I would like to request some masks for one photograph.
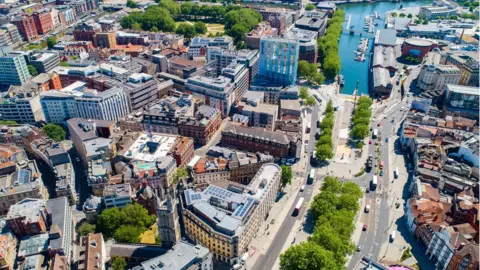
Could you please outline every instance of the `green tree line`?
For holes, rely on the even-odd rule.
[[[320,136],[316,144],[316,158],[321,161],[325,161],[334,157],[333,149],[333,145],[332,132],[334,125],[334,110],[333,105],[331,99],[327,104],[325,115],[323,119],[320,124]]]
[[[313,63],[309,63],[309,62],[304,60],[300,60],[298,64],[298,71],[297,73],[300,78],[304,78],[310,82],[316,84],[320,85],[320,84],[324,83],[325,79],[323,73],[318,71],[318,67],[317,64]]]
[[[354,251],[354,244],[349,240],[354,230],[354,218],[356,213],[359,209],[359,199],[364,195],[358,185],[352,182],[343,183],[334,177],[327,176],[321,189],[321,193],[315,196],[310,210],[312,214],[315,223],[313,235],[307,241],[289,248],[280,256],[280,268],[283,270],[309,270],[324,269],[335,270],[345,269],[346,257]]]
[[[370,97],[366,96],[362,96],[358,99],[357,103],[352,120],[353,124],[353,128],[350,132],[350,135],[353,139],[362,140],[369,135],[369,128],[371,120],[372,114],[371,107],[374,101]]]
[[[319,61],[321,64],[324,74],[326,78],[332,80],[340,71],[341,64],[338,45],[340,37],[342,30],[342,24],[344,20],[345,15],[343,9],[337,9],[332,18],[329,20],[326,35],[318,39],[318,51]]]

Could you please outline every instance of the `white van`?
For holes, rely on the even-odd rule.
[[[302,185],[300,189],[301,192],[303,192],[305,188],[305,185]]]
[[[365,213],[369,213],[370,211],[370,205],[366,205],[365,210],[364,209]]]

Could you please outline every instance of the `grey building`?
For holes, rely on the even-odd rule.
[[[131,110],[130,110],[127,96],[123,89],[115,87],[102,92],[90,89],[84,91],[83,96],[75,98],[75,101],[78,112],[78,117],[89,119],[99,119],[112,121],[116,122],[121,118],[129,114]]]
[[[295,27],[301,29],[317,32],[319,36],[324,36],[327,25],[327,20],[316,16],[312,17],[307,16],[303,16],[303,17],[296,21],[295,23]]]
[[[32,77],[29,72],[27,67],[27,63],[23,54],[22,53],[12,52],[11,47],[9,46],[0,47],[0,73],[3,76],[0,76],[0,85],[8,86],[13,85],[21,85],[26,82]]]
[[[200,245],[193,245],[183,241],[179,241],[173,248],[162,255],[146,261],[135,267],[131,270],[147,270],[156,269],[175,270],[190,269],[213,270],[212,255],[207,248],[203,247]]]
[[[128,77],[127,82],[118,86],[124,89],[126,93],[128,98],[131,111],[133,111],[141,109],[147,105],[158,99],[159,86],[158,81],[154,80],[152,76],[148,74],[144,73],[135,73]]]
[[[390,95],[393,87],[390,76],[389,72],[386,68],[378,67],[374,67],[373,70],[373,88],[372,90],[374,95]]]
[[[70,207],[66,197],[61,197],[59,198],[47,200],[46,204],[47,208],[51,216],[51,225],[49,235],[50,243],[49,241],[49,246],[52,250],[57,252],[58,254],[66,257],[68,264],[71,260],[72,249],[71,249],[73,245],[72,240],[72,217]]]
[[[9,45],[13,48],[15,49],[19,47],[22,41],[22,39],[19,33],[18,28],[14,25],[9,23],[1,26],[0,27],[1,30],[5,31],[5,37],[7,40],[7,45]]]
[[[104,189],[103,193],[105,208],[109,208],[114,207],[122,208],[131,203],[132,201],[132,192],[130,184],[117,184],[119,185],[114,185],[106,186]]]
[[[0,94],[0,113],[3,120],[10,120],[15,121],[18,123],[34,124],[39,121],[44,121],[45,119],[41,106],[40,101],[40,95],[41,90],[24,88],[25,87],[12,86],[8,91]]]
[[[181,236],[180,230],[179,217],[177,207],[177,201],[175,191],[174,189],[169,189],[168,194],[163,194],[163,189],[159,189],[162,191],[159,198],[158,196],[155,200],[155,209],[158,219],[158,229],[160,236],[162,240],[162,245],[169,246],[173,246],[180,240]]]
[[[43,52],[41,53],[35,53],[29,57],[29,61],[31,65],[35,67],[38,73],[48,73],[60,64],[60,59],[58,54],[57,53],[49,52]]]

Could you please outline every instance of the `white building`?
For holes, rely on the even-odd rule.
[[[10,120],[15,121],[18,123],[34,124],[39,121],[44,121],[45,119],[44,115],[41,108],[39,92],[32,89],[25,89],[16,86],[12,86],[7,93],[1,93],[0,100],[0,115],[3,120]]]
[[[114,207],[122,208],[131,203],[132,201],[132,193],[130,184],[119,184],[117,185],[113,185],[107,186],[105,187],[103,192],[105,208],[109,208]]]
[[[200,56],[205,56],[206,54],[207,47],[213,47],[213,46],[231,50],[234,49],[233,39],[227,35],[223,37],[217,37],[213,38],[205,37],[197,37],[193,38],[189,45],[188,52],[188,57],[192,58]]]
[[[426,65],[422,67],[417,80],[417,86],[424,91],[444,90],[447,84],[459,84],[461,76],[461,72],[460,69],[453,65]]]
[[[85,91],[83,96],[75,99],[79,117],[89,119],[99,119],[112,121],[116,122],[121,118],[129,114],[130,110],[127,97],[123,89],[115,87],[107,90],[103,92],[99,92],[96,90],[89,89]]]
[[[438,270],[444,270],[447,266],[451,259],[454,253],[454,249],[451,245],[452,237],[452,227],[445,227],[439,230],[438,232],[434,230],[432,239],[428,247],[426,254],[429,258],[429,259],[435,263],[435,268]]]

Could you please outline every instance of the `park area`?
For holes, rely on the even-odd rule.
[[[205,25],[207,28],[207,33],[202,36],[209,36],[210,34],[215,36],[218,33],[224,33],[225,31],[225,27],[223,24],[211,23],[206,23]],[[182,23],[186,23],[193,26],[195,22],[189,21],[178,21],[180,22],[176,22],[176,26],[177,26]]]

